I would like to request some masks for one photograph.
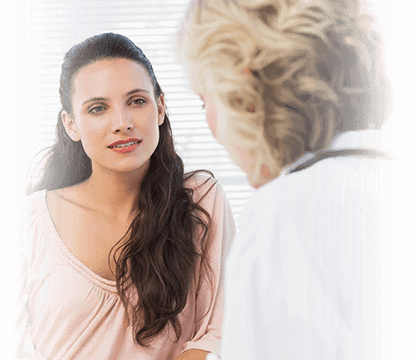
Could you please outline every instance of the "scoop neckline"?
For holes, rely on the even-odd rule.
[[[117,293],[116,286],[117,282],[114,280],[110,280],[103,277],[94,272],[74,255],[63,242],[55,226],[48,208],[46,196],[47,196],[47,191],[45,188],[40,194],[41,200],[40,205],[41,209],[40,209],[45,221],[44,221],[49,231],[52,235],[55,243],[60,251],[66,258],[72,267],[74,268],[82,274],[89,280],[93,282],[97,285],[105,289],[114,293]]]

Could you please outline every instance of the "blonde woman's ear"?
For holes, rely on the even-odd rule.
[[[78,129],[73,118],[72,118],[64,109],[61,114],[61,119],[68,135],[73,141],[80,141],[81,137],[80,137]]]

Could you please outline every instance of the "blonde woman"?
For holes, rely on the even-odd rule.
[[[387,102],[385,98],[387,86],[380,54],[381,42],[371,17],[365,14],[363,4],[355,0],[298,0],[201,0],[192,2],[178,37],[178,54],[189,70],[191,85],[204,101],[207,121],[214,135],[246,173],[251,184],[258,189],[248,202],[240,218],[240,228],[226,266],[226,305],[221,354],[224,359],[380,359],[380,268],[383,173],[389,163],[389,155],[381,150],[381,128],[386,119]]]

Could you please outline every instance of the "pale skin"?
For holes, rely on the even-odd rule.
[[[150,157],[156,148],[159,140],[159,127],[164,121],[164,97],[155,98],[153,85],[147,71],[137,62],[126,59],[108,59],[91,64],[81,69],[73,81],[72,113],[63,112],[62,120],[68,135],[75,141],[81,141],[86,152],[92,162],[92,176],[81,184],[47,193],[47,205],[56,228],[63,242],[71,252],[76,257],[97,275],[110,280],[115,280],[114,272],[115,266],[113,258],[108,263],[108,257],[111,250],[127,231],[131,222],[137,214],[134,209],[134,202],[138,195],[140,185],[149,167]],[[140,140],[139,146],[131,152],[118,153],[108,146],[118,140],[125,140],[131,138]],[[208,352],[191,348],[183,353],[174,360],[204,360]]]

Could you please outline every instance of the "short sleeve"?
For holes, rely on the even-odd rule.
[[[219,184],[210,179],[202,186],[198,190],[196,196],[202,197],[199,203],[210,214],[211,220],[208,232],[206,248],[207,258],[210,270],[208,277],[201,272],[199,276],[198,286],[196,292],[196,321],[194,335],[192,339],[184,344],[184,351],[191,349],[199,349],[219,354],[224,305],[224,272],[225,262],[233,239],[235,234],[235,226],[231,208],[229,203],[223,190]]]
[[[16,358],[20,360],[45,360],[45,358],[36,350],[32,340],[31,329],[31,318],[29,306],[29,295],[27,287],[28,278],[30,270],[31,259],[34,255],[36,224],[36,213],[34,201],[39,194],[35,194],[24,199],[21,204],[19,214],[19,251],[20,249],[19,260],[20,264],[19,279],[18,310],[18,318],[16,324],[16,330],[19,338]]]

